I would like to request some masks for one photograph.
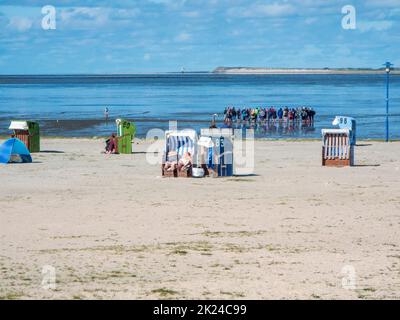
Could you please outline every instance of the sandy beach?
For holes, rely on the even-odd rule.
[[[242,177],[191,179],[161,178],[160,166],[148,164],[145,154],[150,142],[138,140],[131,155],[101,155],[104,145],[102,139],[42,139],[42,153],[33,154],[33,164],[0,166],[0,299],[182,299],[372,299],[400,299],[400,142],[387,143],[363,141],[356,148],[355,167],[329,168],[321,166],[321,141],[256,141],[255,175]],[[56,287],[48,289],[42,283],[44,266],[53,266],[56,272]],[[354,271],[353,288],[342,285],[349,269]]]

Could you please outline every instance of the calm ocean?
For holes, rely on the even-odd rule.
[[[10,119],[30,119],[39,121],[43,135],[60,136],[104,136],[116,131],[114,121],[104,122],[104,108],[109,107],[111,120],[119,117],[135,120],[139,136],[145,136],[148,130],[154,128],[167,129],[169,120],[178,120],[178,128],[195,128],[208,127],[213,113],[217,113],[222,121],[224,108],[230,104],[236,107],[281,106],[297,107],[302,106],[312,106],[317,112],[314,128],[293,129],[256,127],[256,136],[276,138],[320,138],[320,128],[329,127],[335,115],[351,116],[356,118],[359,138],[383,139],[385,130],[384,124],[385,104],[385,75],[224,75],[199,73],[194,74],[133,75],[109,76],[0,76],[0,134],[9,134],[8,127]],[[400,139],[400,75],[391,75],[390,133],[392,139]]]

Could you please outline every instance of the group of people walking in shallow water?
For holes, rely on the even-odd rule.
[[[283,123],[290,124],[300,123],[307,126],[313,126],[316,112],[311,107],[299,107],[295,108],[283,107],[278,108],[272,107],[241,108],[236,108],[229,105],[224,111],[224,125],[231,126],[235,124],[253,125],[271,123]]]

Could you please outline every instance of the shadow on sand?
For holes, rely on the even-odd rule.
[[[245,177],[257,177],[261,175],[257,174],[236,174],[234,175],[232,176],[234,177],[238,177],[236,178]]]
[[[139,151],[137,152],[132,152],[132,154],[159,154],[159,152],[149,152],[143,151]]]
[[[371,144],[365,143],[367,144],[357,144],[354,146],[358,147],[362,147],[371,146],[373,145]]]
[[[66,152],[54,150],[43,150],[39,152],[42,153],[49,153],[52,154],[50,153],[58,154],[62,154]]]
[[[379,164],[357,164],[352,166],[356,167],[378,167],[381,165]]]

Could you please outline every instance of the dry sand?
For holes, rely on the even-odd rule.
[[[162,179],[158,165],[148,165],[145,153],[148,143],[142,141],[134,147],[135,154],[107,156],[99,152],[104,148],[102,140],[46,139],[42,141],[42,153],[34,154],[34,164],[0,166],[0,298],[91,299],[109,298],[118,299],[194,298],[199,299],[224,298],[253,299],[291,298],[301,299],[400,298],[400,143],[365,142],[356,148],[356,167],[332,168],[320,167],[321,142],[256,141],[256,175],[244,177],[193,179]],[[42,267],[52,265],[56,271],[56,289],[42,287]],[[342,287],[342,279],[352,267],[355,271],[355,288]]]

